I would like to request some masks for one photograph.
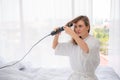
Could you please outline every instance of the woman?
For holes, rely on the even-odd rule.
[[[73,69],[73,72],[69,78],[69,80],[97,80],[97,78],[95,74],[95,71],[100,62],[99,51],[99,41],[89,34],[90,30],[90,25],[89,20],[87,16],[78,16],[78,17],[74,19],[71,21],[70,22],[74,23],[74,30],[73,30],[67,26],[68,24],[64,27],[65,32],[72,37],[72,41],[67,43],[60,43],[58,42],[59,36],[61,34],[56,34],[53,41],[53,49],[55,49],[55,54],[69,56],[72,69]]]

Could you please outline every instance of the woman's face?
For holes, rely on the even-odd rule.
[[[87,34],[88,34],[89,26],[86,26],[84,22],[85,21],[79,20],[76,24],[75,22],[74,30],[77,35],[83,37]]]

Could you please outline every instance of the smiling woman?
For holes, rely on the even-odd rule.
[[[66,22],[80,15],[83,15],[88,16],[89,20],[90,18],[91,28],[89,34],[93,34],[92,27],[97,26],[95,27],[99,27],[98,25],[108,28],[106,25],[109,26],[109,24],[106,24],[110,22],[109,36],[109,40],[108,45],[109,43],[108,50],[108,54],[109,58],[108,64],[109,64],[114,68],[116,72],[120,75],[120,68],[119,57],[120,57],[119,53],[120,47],[119,48],[120,40],[119,36],[120,34],[120,4],[120,0],[0,0],[0,56],[4,58],[6,62],[16,61],[22,58],[25,54],[31,47],[34,43],[40,39],[45,35],[52,31],[55,25],[59,27],[66,24]],[[30,66],[36,67],[57,68],[70,67],[70,65],[68,57],[59,56],[55,56],[54,51],[51,47],[51,43],[54,37],[50,38],[51,37],[47,38],[43,41],[31,51],[30,55],[25,58],[24,60],[25,62],[29,62],[33,65]],[[75,26],[76,27],[74,32],[71,31],[71,29],[67,27],[66,28],[65,32],[62,32],[60,38],[59,37],[59,42],[67,42],[71,39],[71,35],[75,43],[74,45],[79,49],[81,45],[80,46],[79,40],[81,39],[85,39],[83,40],[88,41],[92,36],[88,35],[86,34],[89,28],[89,26],[85,25],[83,21],[79,21]],[[90,50],[87,47],[85,43],[83,43],[82,50],[86,53],[85,56],[89,55]],[[90,41],[89,43],[93,46],[95,45]],[[78,63],[78,65],[82,65],[83,66],[87,64],[82,64]],[[84,34],[81,30],[85,29]],[[79,61],[78,57],[74,57],[74,59],[78,59]],[[74,62],[72,65],[76,64],[78,62]],[[103,35],[102,41],[105,37]],[[78,37],[78,36],[82,36],[83,37]],[[73,34],[69,34],[72,32]],[[77,55],[75,56],[79,56],[79,54]],[[64,33],[67,32],[68,34]]]
[[[97,80],[97,78],[95,74],[95,71],[98,66],[100,62],[99,49],[100,45],[99,47],[99,41],[92,36],[90,34],[89,36],[90,26],[89,20],[87,16],[78,16],[78,17],[74,19],[71,21],[69,21],[75,24],[74,29],[75,30],[73,30],[66,25],[64,28],[65,32],[73,38],[74,42],[64,43],[60,43],[58,40],[60,35],[59,33],[55,35],[53,42],[53,47],[55,50],[55,54],[59,55],[68,56],[70,58],[70,62],[73,72],[69,78],[69,80]],[[75,43],[77,44],[74,44]]]

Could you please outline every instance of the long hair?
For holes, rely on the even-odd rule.
[[[88,26],[89,27],[88,34],[90,31],[90,23],[88,17],[86,16],[80,15],[82,16],[79,16],[70,21],[66,24],[68,26],[69,23],[76,23],[81,20],[84,22],[85,26]],[[72,43],[77,45],[76,41],[72,38]],[[80,38],[81,38],[81,37],[80,36]]]

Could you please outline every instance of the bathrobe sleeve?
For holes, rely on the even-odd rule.
[[[69,56],[72,52],[72,43],[58,43],[58,44],[55,49],[55,53],[56,55]]]

